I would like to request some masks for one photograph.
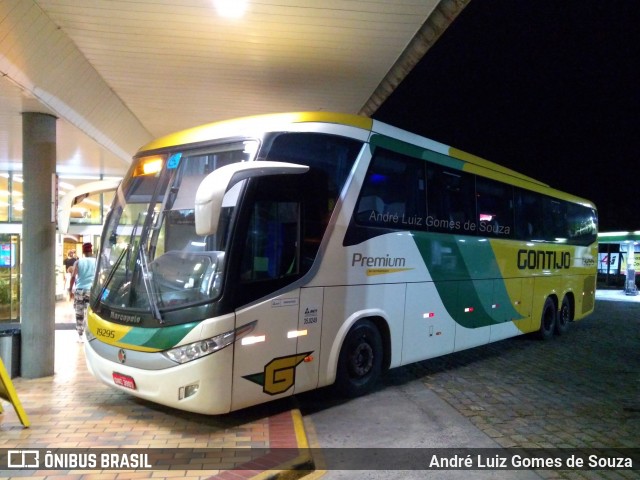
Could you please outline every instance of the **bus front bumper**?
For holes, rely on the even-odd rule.
[[[105,384],[129,394],[152,402],[187,411],[205,414],[221,414],[230,412],[231,398],[233,348],[226,348],[197,360],[158,370],[137,368],[127,365],[126,350],[122,350],[117,357],[121,361],[115,362],[104,357],[97,352],[106,348],[119,349],[120,348],[108,346],[98,340],[92,340],[84,344],[87,367],[92,375]],[[159,355],[156,353],[149,353],[145,355]]]

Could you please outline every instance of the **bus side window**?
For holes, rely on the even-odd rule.
[[[375,222],[375,219],[385,211],[384,203],[382,199],[376,195],[369,195],[361,198],[358,204],[357,215],[358,221],[362,223]]]
[[[548,241],[566,241],[569,236],[566,208],[566,203],[549,197],[543,197],[543,210],[546,214],[543,216],[544,222],[544,239]]]
[[[567,209],[569,236],[573,243],[588,245],[597,240],[597,215],[595,211],[588,207],[582,205],[572,204],[568,204]]]
[[[363,184],[356,209],[355,219],[358,224],[363,225],[396,229],[414,229],[423,227],[426,202],[426,197],[424,175],[425,162],[405,155],[379,148],[375,153]]]
[[[541,221],[543,217],[541,209],[541,202],[538,194],[519,189],[515,189],[515,228],[516,238],[523,240],[543,240],[543,231]]]
[[[300,206],[297,202],[260,200],[256,202],[252,213],[242,261],[241,276],[242,281],[253,281],[269,279],[275,279],[290,275],[296,275],[298,271],[299,254],[298,249],[298,231]]]
[[[597,213],[589,207],[564,201],[541,194],[516,188],[514,197],[515,203],[515,234],[517,239],[561,243],[569,243],[579,245],[589,245],[597,240]]]
[[[428,215],[432,225],[429,230],[446,233],[472,233],[467,222],[475,222],[474,176],[460,171],[450,171],[436,165],[429,164],[427,176],[428,207]]]
[[[510,238],[514,227],[513,204],[513,195],[512,186],[479,176],[476,176],[476,185],[477,211],[479,225],[481,234],[502,238]]]
[[[307,274],[315,261],[328,222],[327,185],[327,176],[323,171],[312,168],[302,175],[277,175],[251,179],[248,184],[242,207],[243,212],[236,233],[244,241],[237,254],[231,261],[233,270],[242,286],[234,291],[236,306],[243,305],[283,288]]]

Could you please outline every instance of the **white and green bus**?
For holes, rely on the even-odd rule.
[[[87,363],[93,375],[105,383],[142,398],[187,411],[219,414],[333,384],[352,397],[367,392],[384,370],[527,333],[536,333],[544,338],[566,332],[571,321],[583,318],[594,309],[597,257],[597,213],[593,203],[559,191],[512,170],[436,142],[365,117],[322,112],[267,115],[210,124],[162,137],[139,150],[118,189],[103,231],[88,320]]]

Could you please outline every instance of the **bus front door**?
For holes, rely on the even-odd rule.
[[[239,327],[257,321],[253,331],[235,343],[234,356],[232,406],[233,410],[291,395],[294,393],[295,369],[302,360],[296,353],[297,340],[295,336],[298,324],[299,300],[299,290],[295,290],[260,303],[237,311],[235,324]]]

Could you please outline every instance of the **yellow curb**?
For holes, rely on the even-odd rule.
[[[304,480],[316,480],[324,476],[327,472],[324,458],[321,453],[320,445],[317,438],[317,434],[314,425],[308,418],[305,424],[303,420],[306,437],[310,447],[314,451],[315,457],[313,458],[315,470],[304,476]]]
[[[310,453],[309,446],[301,413],[296,407],[291,412],[296,438],[297,448],[303,451],[294,459],[279,466],[278,470],[271,470],[263,472],[251,478],[253,480],[296,480],[314,472],[315,468],[314,461]]]

